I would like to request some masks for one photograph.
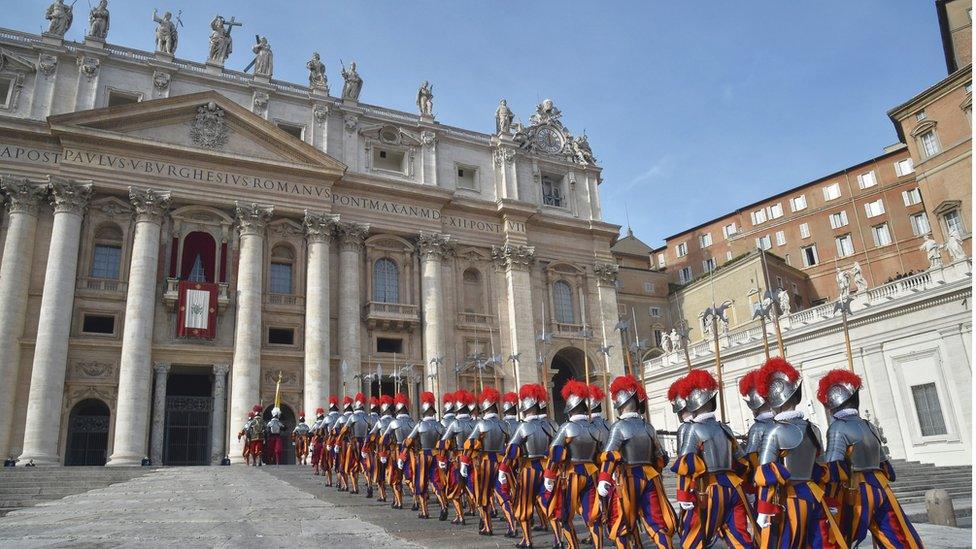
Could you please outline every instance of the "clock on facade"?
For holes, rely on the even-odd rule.
[[[559,153],[563,147],[563,138],[560,132],[551,127],[542,127],[536,132],[535,141],[538,148],[546,153],[553,154]]]

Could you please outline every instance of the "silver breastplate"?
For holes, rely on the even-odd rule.
[[[301,423],[297,425],[294,432],[299,435],[303,436],[308,434],[311,430],[309,426],[305,423]]]
[[[396,443],[401,445],[405,440],[413,429],[414,425],[414,421],[409,416],[397,417],[390,423],[390,427],[393,431]]]
[[[503,452],[508,436],[505,434],[503,422],[497,417],[479,419],[474,431],[481,438],[482,448],[484,452]]]
[[[518,429],[521,423],[519,419],[515,418],[506,418],[502,420],[508,425],[508,432],[510,437],[514,435]]]
[[[775,422],[771,418],[761,419],[757,419],[750,428],[748,432],[747,439],[744,450],[745,454],[758,453],[761,448],[763,439],[766,433]]]
[[[417,428],[418,434],[417,438],[419,442],[421,449],[426,450],[433,450],[443,435],[444,428],[440,422],[435,420],[424,420],[419,422]]]
[[[819,434],[815,427],[804,419],[798,418],[793,420],[783,421],[778,421],[770,429],[764,439],[760,456],[760,463],[764,465],[778,460],[781,453],[785,453],[782,462],[789,473],[791,481],[798,482],[810,480],[820,451]]]
[[[597,442],[597,452],[601,451],[609,438],[610,426],[604,417],[596,417],[591,419],[592,433]]]
[[[615,451],[619,452],[623,461],[632,465],[651,464],[655,446],[653,437],[645,421],[638,416],[618,420],[612,427],[605,447],[605,451]]]
[[[597,450],[597,441],[593,435],[593,426],[586,420],[580,421],[570,421],[564,424],[554,439],[554,444],[564,444],[569,454],[569,459],[571,463],[588,463],[594,461]]]
[[[552,437],[547,430],[548,426],[538,419],[531,419],[533,420],[523,421],[519,429],[520,444],[522,445],[523,456],[529,458],[534,458],[543,457],[547,455]]]
[[[677,455],[681,456],[698,452],[698,448],[701,447],[700,455],[705,462],[708,472],[718,472],[732,470],[732,445],[731,434],[717,420],[711,419],[706,421],[688,423],[684,442]]]
[[[350,431],[352,436],[359,439],[365,438],[368,433],[370,428],[366,414],[360,411],[358,411],[353,413],[349,420],[350,424]]]
[[[442,426],[446,429],[452,424],[455,418],[455,414],[445,414],[441,421]]]
[[[274,435],[279,435],[281,432],[283,426],[279,420],[273,417],[267,424],[267,428],[270,433]]]
[[[459,450],[463,448],[466,441],[469,437],[475,426],[474,420],[470,417],[456,418],[453,424],[453,435],[455,439],[455,448]]]
[[[836,419],[829,427],[827,433],[827,447],[825,459],[831,461],[849,460],[854,471],[864,471],[877,470],[884,459],[882,445],[879,436],[867,421],[857,416],[851,416],[846,418]],[[848,446],[854,446],[849,458],[846,454]]]

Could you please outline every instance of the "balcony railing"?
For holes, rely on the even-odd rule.
[[[470,327],[486,329],[494,324],[494,318],[492,315],[477,313],[463,312],[458,314],[457,323],[463,327],[467,326]]]
[[[417,305],[410,304],[392,303],[369,301],[365,308],[365,314],[368,325],[372,328],[378,328],[397,330],[411,330],[420,324],[419,309]]]
[[[163,301],[167,308],[172,311],[176,309],[179,298],[179,293],[178,289],[180,280],[176,278],[167,278],[165,289],[163,296]],[[229,283],[218,283],[218,313],[222,313],[226,308],[230,301],[229,296]]]
[[[101,293],[107,293],[125,295],[127,291],[127,282],[113,279],[91,278],[79,278],[78,283],[78,289]]]
[[[304,307],[304,296],[300,295],[286,294],[280,294],[270,293],[265,295],[264,301],[266,305],[286,307]]]

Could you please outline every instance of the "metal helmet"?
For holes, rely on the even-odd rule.
[[[483,389],[480,395],[479,394],[480,410],[483,412],[496,405],[500,399],[500,395],[498,391],[488,386],[487,388]]]
[[[546,402],[547,396],[545,388],[538,384],[527,384],[522,386],[519,392],[520,406],[522,411],[525,412],[537,406],[541,408],[542,404]]]
[[[782,357],[773,357],[767,361],[758,374],[756,385],[759,394],[773,409],[779,409],[795,395],[800,389],[802,380],[798,371]]]
[[[862,379],[851,371],[839,369],[829,372],[820,380],[818,390],[817,397],[828,410],[835,410],[840,409],[855,396],[862,386]]]
[[[678,411],[696,412],[714,399],[718,393],[718,385],[716,380],[711,374],[704,370],[692,370],[685,378],[683,382],[683,387],[686,401],[683,409]]]
[[[672,383],[667,392],[667,399],[671,404],[673,413],[678,414],[685,410],[687,403],[687,385],[685,382],[685,377],[681,377]]]
[[[353,406],[355,410],[362,410],[364,406],[367,401],[363,393],[360,392],[355,395],[354,402],[354,406]]]
[[[508,392],[503,395],[503,412],[507,414],[512,415],[517,414],[518,410],[518,395],[513,392]]]
[[[619,410],[632,400],[637,400],[640,395],[640,384],[634,376],[630,375],[625,375],[615,378],[610,387],[611,398],[615,408]]]
[[[739,390],[741,395],[747,406],[754,412],[762,408],[767,404],[765,398],[759,394],[759,390],[757,384],[760,374],[760,370],[756,369],[748,372],[739,380]]]
[[[589,387],[584,383],[573,379],[566,381],[561,391],[562,396],[565,402],[563,413],[569,414],[582,405],[588,407]]]

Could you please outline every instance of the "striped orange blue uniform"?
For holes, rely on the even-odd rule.
[[[754,520],[743,489],[743,480],[734,470],[709,470],[705,460],[697,453],[686,453],[678,458],[671,468],[679,477],[678,502],[695,502],[695,507],[684,514],[681,535],[681,546],[685,549],[708,547],[719,537],[734,549],[752,547],[754,541],[748,529]]]
[[[848,546],[826,504],[824,491],[820,483],[826,472],[822,465],[815,466],[814,478],[807,480],[792,480],[789,472],[782,461],[762,464],[756,472],[755,480],[757,487],[757,509],[759,513],[775,515],[773,525],[762,530],[760,548],[799,549],[808,547],[827,548],[844,548]]]

